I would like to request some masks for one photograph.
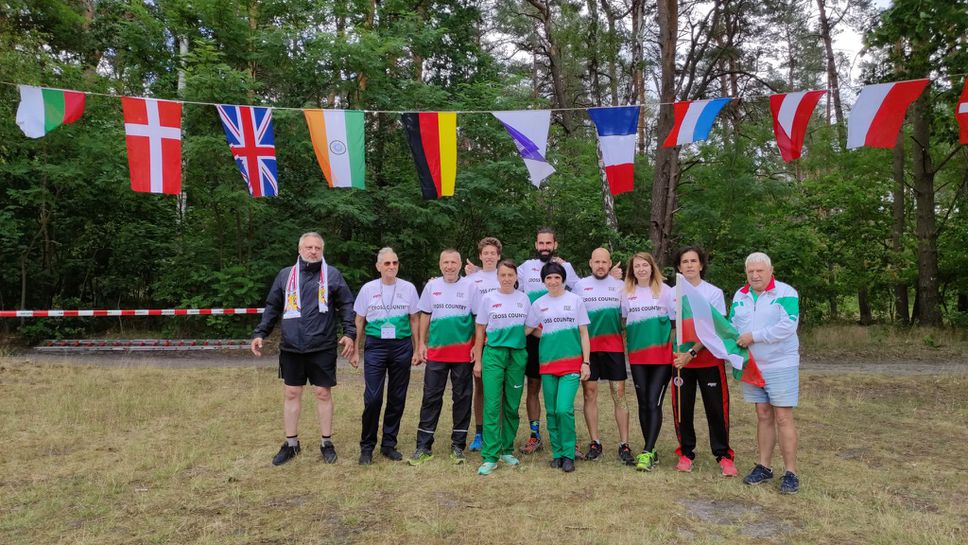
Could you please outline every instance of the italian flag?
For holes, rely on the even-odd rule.
[[[676,289],[677,311],[676,331],[678,342],[701,342],[705,348],[718,358],[728,361],[732,367],[734,378],[758,387],[765,387],[765,382],[752,355],[747,348],[739,347],[736,343],[740,335],[726,319],[681,275],[677,275]]]
[[[63,124],[69,124],[78,120],[83,113],[85,102],[85,94],[80,92],[21,85],[19,87],[21,99],[17,112],[16,121],[25,135],[30,138],[41,138]]]
[[[364,189],[365,161],[364,128],[364,112],[359,110],[304,110],[317,160],[330,188],[347,188]]]

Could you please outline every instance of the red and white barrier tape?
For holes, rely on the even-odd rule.
[[[71,340],[48,340],[33,349],[42,352],[77,352],[100,351],[173,351],[206,350],[248,349],[250,345],[249,339],[210,339],[190,340],[168,339],[135,339],[131,340],[113,339],[75,339]]]
[[[0,318],[29,318],[52,317],[115,317],[158,316],[178,316],[262,314],[265,308],[199,308],[193,309],[176,308],[172,309],[124,309],[102,310],[0,310]]]

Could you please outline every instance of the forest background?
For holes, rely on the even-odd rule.
[[[641,250],[655,252],[669,273],[671,255],[679,245],[701,244],[711,256],[707,279],[730,293],[743,283],[743,257],[757,249],[772,255],[779,278],[800,290],[803,323],[844,322],[968,326],[968,147],[959,145],[953,110],[968,70],[968,0],[896,0],[884,11],[865,0],[221,0],[7,0],[0,4],[0,81],[98,92],[219,103],[302,108],[334,107],[376,110],[501,110],[642,104],[633,192],[610,198],[599,168],[594,130],[584,111],[564,110],[554,114],[547,156],[557,172],[536,190],[503,126],[488,114],[460,115],[457,187],[454,198],[423,202],[413,162],[396,113],[367,114],[366,191],[329,190],[317,164],[301,112],[274,111],[280,197],[251,199],[231,157],[214,106],[185,105],[183,116],[183,198],[133,193],[130,188],[119,99],[89,95],[83,119],[37,140],[26,139],[16,125],[17,87],[0,84],[0,309],[212,307],[261,306],[275,272],[294,261],[296,238],[312,229],[325,236],[327,260],[341,269],[354,291],[374,276],[375,251],[388,244],[398,250],[402,276],[418,284],[436,273],[438,251],[450,245],[476,260],[476,241],[489,234],[504,241],[506,257],[526,259],[540,225],[557,227],[562,255],[584,272],[590,250],[605,243],[619,259]],[[911,109],[895,150],[845,150],[845,114],[862,85],[923,77],[935,80]],[[2,331],[28,342],[43,338],[98,334],[121,327],[154,328],[159,335],[248,336],[256,316],[124,322],[75,319],[3,320]],[[822,88],[834,89],[813,114],[802,160],[784,164],[774,143],[767,94]],[[708,142],[676,149],[658,147],[672,126],[671,101],[740,96],[723,111]],[[848,30],[865,36],[860,65],[833,47],[834,37]]]

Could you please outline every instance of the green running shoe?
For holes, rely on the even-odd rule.
[[[656,460],[655,451],[643,452],[636,456],[636,470],[641,471],[650,471],[656,466]]]
[[[520,461],[514,456],[510,454],[506,454],[499,457],[500,461],[508,465],[512,466],[516,466],[520,464]]]
[[[454,465],[459,465],[464,463],[466,459],[462,448],[456,447],[452,447],[452,451],[449,457],[451,461]]]
[[[488,475],[492,473],[498,466],[498,464],[493,462],[485,462],[478,468],[478,475]]]
[[[432,453],[426,450],[422,449],[417,449],[409,460],[408,459],[408,464],[412,466],[417,466],[422,464],[433,459]]]

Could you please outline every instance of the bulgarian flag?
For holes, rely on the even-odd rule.
[[[677,275],[676,289],[677,311],[676,332],[677,342],[681,344],[687,342],[701,342],[705,348],[718,358],[728,361],[732,367],[734,378],[758,387],[765,387],[765,382],[752,355],[747,348],[739,347],[736,343],[740,335],[726,319],[681,275]]]
[[[69,124],[78,120],[83,113],[85,104],[85,94],[81,92],[69,91],[31,86],[19,85],[21,100],[17,111],[16,122],[26,136],[30,138],[41,138],[63,124]]]

